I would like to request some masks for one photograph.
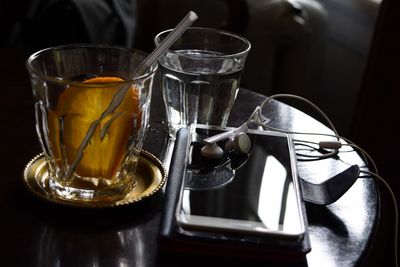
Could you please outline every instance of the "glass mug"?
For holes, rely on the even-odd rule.
[[[49,187],[60,198],[81,201],[108,201],[121,199],[135,187],[135,173],[149,119],[150,100],[154,75],[157,68],[156,64],[140,77],[135,77],[136,68],[148,56],[142,52],[114,46],[91,44],[75,44],[48,48],[35,53],[28,58],[26,65],[30,75],[35,104],[36,128],[46,161],[49,173]]]
[[[188,29],[170,48],[159,60],[159,67],[161,83],[168,122],[170,136],[175,137],[177,130],[193,123],[222,126],[226,126],[230,111],[234,103],[239,87],[240,79],[247,55],[251,47],[250,42],[241,36],[227,32],[214,29],[193,27]],[[167,30],[158,34],[155,38],[155,44],[159,45],[172,30]]]

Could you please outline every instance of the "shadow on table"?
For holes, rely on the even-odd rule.
[[[29,266],[134,266],[151,266],[155,260],[155,250],[157,243],[159,216],[162,203],[163,193],[159,192],[152,197],[138,203],[128,206],[112,208],[91,209],[67,207],[53,204],[34,198],[21,186],[16,193],[16,200],[18,208],[24,213],[26,218],[32,218],[31,222],[27,222],[27,228],[35,232],[27,233],[25,238],[29,239],[30,248],[25,248],[30,252],[26,254],[27,259],[18,259],[22,262],[29,262]]]

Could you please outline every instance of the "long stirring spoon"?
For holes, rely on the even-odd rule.
[[[198,17],[196,13],[191,10],[179,23],[175,28],[148,56],[139,66],[135,74],[136,77],[143,75],[165,52],[187,29]],[[102,119],[113,112],[121,103],[127,91],[129,90],[130,86],[126,86],[119,89],[114,95],[109,105],[106,109],[97,120],[93,121],[90,126],[77,151],[77,155],[75,156],[74,160],[68,169],[66,174],[66,178],[70,178],[72,173],[74,172],[82,157],[84,149],[86,148],[90,140],[94,134],[96,129],[100,123]],[[101,137],[105,137],[104,136],[107,130],[111,124],[108,124],[108,126],[101,130]]]

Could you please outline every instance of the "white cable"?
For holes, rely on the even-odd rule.
[[[370,162],[374,169],[374,171],[373,172],[379,175],[377,166],[376,165],[374,161],[370,155],[363,149],[354,143],[354,142],[347,138],[342,136],[339,137],[348,143],[346,144],[342,144],[348,146],[355,148],[359,150],[363,156],[366,156],[368,160],[363,159],[368,165],[368,161]]]
[[[342,136],[338,136],[327,134],[314,134],[316,135],[332,137],[338,137],[349,143],[341,143],[341,146],[349,146],[357,149],[361,152],[361,156],[367,157],[362,159],[367,163],[368,166],[368,162],[370,162],[373,168],[373,172],[377,174],[378,174],[378,169],[375,163],[370,155],[363,149],[357,145],[352,141],[349,139]],[[331,142],[329,141],[322,141],[318,142],[305,140],[295,139],[292,140],[295,142],[308,143],[318,145],[319,145],[321,149],[325,147],[321,147],[321,142],[322,144],[325,142]],[[316,150],[317,150],[317,148],[310,146]],[[357,151],[353,149],[353,151]]]
[[[370,155],[363,149],[357,145],[353,143],[347,143],[349,144],[344,144],[342,145],[350,146],[350,147],[358,149],[360,152],[366,156],[373,167],[374,169],[373,173],[376,173],[374,174],[379,175],[377,166],[376,165],[374,161]]]
[[[380,176],[379,176],[377,167],[374,161],[370,155],[363,149],[347,138],[340,136],[337,131],[333,124],[326,114],[317,106],[313,103],[307,99],[296,95],[286,94],[277,94],[269,97],[262,102],[260,106],[262,107],[266,104],[273,99],[278,98],[291,98],[300,100],[307,103],[317,111],[326,121],[334,134],[307,133],[284,130],[276,128],[266,125],[264,125],[267,129],[280,132],[284,132],[289,134],[306,135],[313,135],[334,137],[338,140],[338,144],[335,140],[334,142],[328,141],[314,142],[310,141],[293,139],[294,141],[308,143],[316,144],[321,148],[333,148],[333,150],[329,153],[318,156],[315,156],[319,159],[336,156],[338,154],[340,146],[348,146],[352,147],[354,151],[361,153],[361,157],[366,157],[367,159],[363,158],[366,163],[368,168],[368,160],[374,168],[374,172],[369,171],[365,170],[360,170],[360,173],[362,173],[370,175],[382,182],[389,192],[394,205],[395,219],[395,225],[394,250],[394,254],[395,266],[398,267],[398,253],[397,249],[398,245],[398,210],[396,198],[392,190],[387,182]],[[306,155],[299,154],[302,156],[307,157],[312,156],[305,154]],[[342,143],[341,139],[345,141],[346,143]]]
[[[389,192],[394,206],[395,223],[394,248],[394,254],[395,266],[397,267],[398,265],[398,249],[397,251],[398,243],[398,208],[396,198],[393,191],[388,184],[382,177],[378,175],[377,170],[376,164],[375,163],[371,156],[363,149],[357,145],[353,143],[351,144],[341,144],[344,146],[349,146],[358,150],[364,155],[366,156],[376,172],[373,172],[365,170],[360,170],[360,174],[361,173],[367,174],[374,177],[379,181],[383,183],[383,184]],[[297,141],[318,145],[319,145],[319,143],[311,141],[299,140],[294,140]],[[316,148],[312,146],[308,146],[315,149],[317,149]],[[359,176],[359,178],[366,178],[368,177],[363,177]],[[350,141],[346,137],[347,141]]]
[[[299,145],[307,146],[313,149],[318,150],[318,149],[306,143],[318,145],[319,149],[332,149],[329,153],[316,156],[308,154],[301,154],[296,151],[296,155],[310,158],[310,160],[323,159],[337,156],[341,147],[345,145],[352,147],[354,152],[359,153],[362,158],[367,165],[368,169],[368,162],[370,162],[374,169],[374,173],[366,170],[360,170],[360,173],[368,174],[373,176],[383,183],[390,193],[395,209],[395,226],[394,249],[394,256],[395,266],[398,267],[397,243],[398,237],[398,211],[396,198],[392,190],[385,180],[378,175],[377,167],[371,156],[363,149],[347,138],[340,136],[333,124],[326,114],[317,106],[307,99],[296,95],[286,94],[277,94],[266,98],[257,108],[259,110],[265,107],[266,104],[273,99],[283,97],[297,99],[307,103],[317,111],[326,121],[334,134],[310,133],[285,130],[266,125],[270,120],[265,116],[261,112],[257,113],[259,117],[257,121],[260,127],[262,125],[264,129],[287,133],[287,134],[306,135],[329,136],[337,139],[337,141],[333,141],[329,140],[316,142],[303,140],[293,139],[296,142],[303,142],[303,144],[296,144]],[[343,140],[348,143],[342,143]],[[341,160],[339,156],[337,160]]]
[[[395,221],[395,225],[394,227],[395,231],[394,238],[394,254],[395,266],[397,267],[398,265],[398,249],[397,251],[398,243],[398,208],[396,198],[393,191],[385,180],[380,176],[379,177],[377,167],[371,156],[363,149],[357,145],[353,143],[349,143],[347,144],[341,144],[344,146],[349,146],[358,150],[364,155],[366,156],[373,167],[375,171],[376,172],[373,172],[365,170],[360,170],[360,174],[361,173],[367,174],[374,177],[383,183],[383,184],[389,192],[393,203],[394,205]],[[296,140],[297,141],[319,145],[319,143],[310,141]],[[315,147],[309,146],[310,147],[316,149]],[[358,177],[361,178],[367,178],[365,177]],[[346,138],[348,142],[349,140],[348,139]]]
[[[309,100],[300,96],[289,94],[277,94],[266,98],[261,104],[260,106],[264,106],[265,105],[273,99],[280,98],[291,98],[295,99],[300,100],[308,104],[316,110],[326,121],[331,130],[335,133],[336,136],[340,136],[339,135],[335,127],[329,118],[319,107]],[[268,126],[266,127],[270,127],[271,129],[275,129],[272,127]],[[288,132],[291,133],[293,132]]]
[[[331,129],[334,133],[333,137],[340,141],[338,132],[333,124],[329,118],[319,107],[309,100],[300,96],[289,94],[277,94],[268,97],[261,103],[260,107],[264,107],[269,102],[273,99],[280,98],[291,98],[302,101],[308,104],[318,112],[326,121]],[[308,160],[312,160],[312,158],[319,160],[334,157],[339,153],[338,149],[333,149],[326,154],[318,155],[313,155],[298,153],[295,154],[300,157],[309,158]],[[264,124],[264,125],[268,130],[287,133],[287,134],[310,135],[322,135],[317,133],[309,133],[284,130],[277,128]]]
[[[316,110],[326,121],[331,129],[335,133],[333,134],[310,133],[304,132],[298,132],[294,131],[284,130],[266,125],[263,125],[269,130],[283,132],[288,134],[305,135],[310,135],[327,136],[335,138],[340,142],[340,139],[342,139],[350,144],[341,144],[344,145],[348,145],[353,146],[357,148],[362,152],[362,156],[366,156],[373,166],[375,173],[378,173],[377,167],[369,155],[366,151],[359,147],[353,142],[347,138],[340,136],[338,132],[333,124],[329,118],[319,107],[309,100],[303,97],[295,95],[289,94],[277,94],[266,98],[261,104],[260,107],[262,107],[273,99],[280,98],[291,98],[302,101],[308,104]],[[338,148],[332,148],[332,151],[322,155],[311,155],[299,153],[296,153],[298,156],[307,158],[324,159],[337,156],[338,152],[339,152]],[[327,143],[332,141],[321,141]],[[321,147],[324,143],[318,145]],[[300,140],[303,142],[305,140]]]

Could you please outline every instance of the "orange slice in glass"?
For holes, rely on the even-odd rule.
[[[54,145],[52,150],[60,166],[62,158],[65,158],[69,165],[73,162],[77,154],[78,149],[90,126],[94,121],[99,119],[101,115],[108,107],[114,95],[121,86],[128,86],[125,84],[118,84],[122,79],[115,77],[97,77],[85,81],[84,84],[92,84],[89,86],[69,86],[59,97],[55,112],[49,112],[48,117],[48,124],[50,129],[50,137]],[[139,107],[138,90],[133,85],[126,94],[124,99],[114,112],[102,119],[84,152],[82,158],[77,167],[75,172],[79,175],[85,177],[94,177],[110,179],[114,176],[126,154],[128,150],[129,142],[129,138],[135,129],[138,118]],[[107,124],[111,125],[102,139],[101,137],[101,131]],[[110,82],[110,86],[102,86],[96,87],[96,84],[106,84]],[[57,134],[51,134],[52,131]]]

